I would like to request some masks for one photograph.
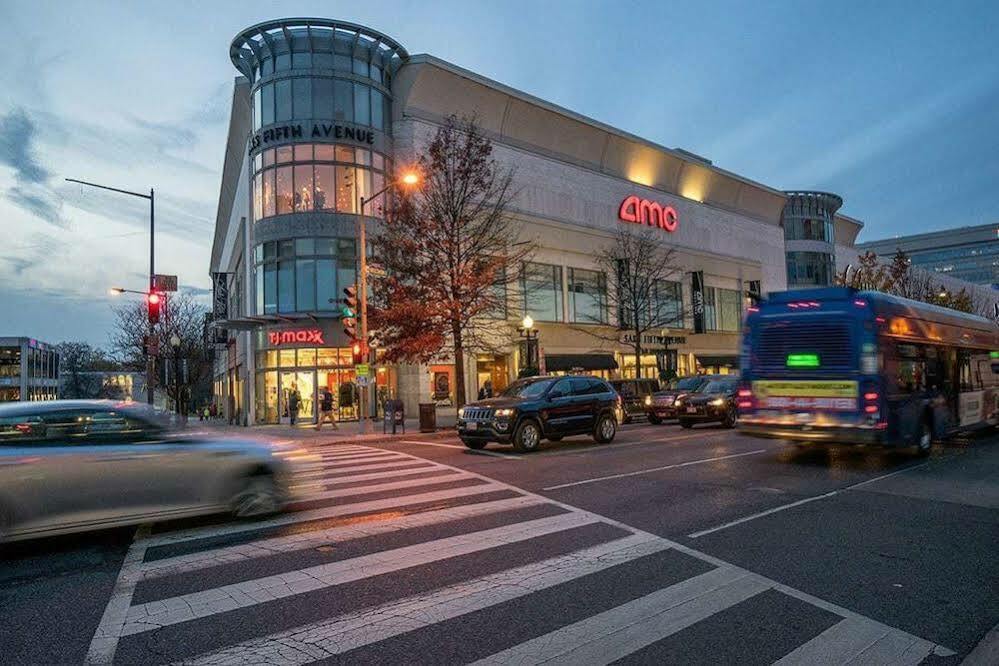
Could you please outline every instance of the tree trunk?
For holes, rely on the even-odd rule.
[[[454,343],[454,355],[456,408],[464,407],[466,400],[464,365],[464,353],[463,342],[460,327],[455,326],[452,331]]]
[[[635,340],[636,340],[634,348],[635,352],[635,365],[636,379],[641,378],[641,358],[642,354],[641,337],[641,332],[636,330],[635,333]]]

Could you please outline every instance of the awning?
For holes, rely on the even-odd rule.
[[[701,366],[710,367],[714,366],[725,367],[739,367],[739,358],[735,355],[707,355],[695,354],[697,361]]]
[[[544,359],[546,372],[551,371],[570,371],[575,369],[584,370],[614,370],[619,368],[618,364],[612,354],[589,353],[591,354],[545,354]]]

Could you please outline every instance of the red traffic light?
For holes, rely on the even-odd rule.
[[[158,305],[161,299],[159,294],[154,292],[147,294],[147,300],[150,305]]]
[[[362,346],[359,342],[355,342],[352,346],[352,360],[355,366],[356,365],[364,362],[364,351]]]
[[[160,310],[162,297],[157,292],[151,292],[147,294],[147,299],[148,319],[150,324],[155,324],[159,321],[160,315]]]

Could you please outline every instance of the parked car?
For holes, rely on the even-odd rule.
[[[736,399],[739,377],[735,375],[727,375],[714,378],[702,386],[695,392],[676,400],[675,404],[678,415],[679,424],[684,428],[691,428],[696,423],[717,422],[728,428],[734,428],[737,420],[737,412]]]
[[[671,380],[665,388],[653,394],[650,405],[646,407],[646,415],[649,422],[657,425],[668,419],[675,419],[678,415],[674,404],[676,400],[696,391],[717,375],[695,375]]]
[[[251,517],[280,511],[293,496],[295,469],[310,457],[306,452],[265,442],[170,432],[166,420],[145,405],[107,401],[52,401],[12,403],[0,406],[0,542],[192,516],[229,510],[237,517]]]
[[[517,451],[529,452],[537,449],[542,439],[556,442],[569,435],[590,434],[597,443],[607,443],[614,439],[618,423],[622,417],[622,408],[619,396],[607,382],[597,377],[577,376],[560,377],[542,376],[521,379],[511,383],[499,396],[470,403],[458,411],[457,430],[460,438],[470,449],[482,449],[489,442],[512,444]]]
[[[652,395],[659,390],[659,384],[657,380],[649,379],[620,379],[609,382],[622,398],[625,414],[623,423],[628,423],[636,416],[646,416],[648,407],[652,404]]]

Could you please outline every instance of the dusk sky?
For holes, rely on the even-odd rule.
[[[999,221],[999,4],[992,2],[730,2],[377,2],[50,2],[0,0],[5,43],[0,83],[0,334],[34,337],[49,342],[78,339],[105,346],[112,321],[110,285],[143,290],[148,275],[148,203],[66,183],[67,176],[157,194],[157,272],[178,274],[184,288],[208,294],[208,270],[234,70],[227,54],[236,32],[262,20],[291,16],[328,16],[367,25],[396,39],[413,54],[427,53],[668,147],[681,147],[711,159],[717,166],[779,189],[821,189],[844,196],[843,212],[865,222],[860,240]]]

